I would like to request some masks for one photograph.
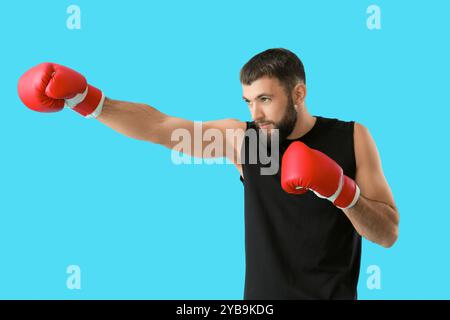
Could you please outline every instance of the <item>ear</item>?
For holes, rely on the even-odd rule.
[[[294,87],[293,94],[294,103],[298,105],[302,105],[304,103],[307,93],[306,85],[303,83],[299,83]]]

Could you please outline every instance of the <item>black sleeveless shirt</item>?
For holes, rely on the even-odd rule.
[[[281,159],[284,152],[292,141],[301,141],[310,147],[325,153],[339,164],[350,178],[355,179],[355,162],[353,136],[354,122],[348,122],[316,116],[316,123],[310,131],[298,139],[281,141],[279,147],[279,171],[272,175],[262,175],[260,168],[269,166],[259,163],[247,163],[252,149],[249,145],[249,140],[245,137],[242,151],[245,155],[245,162],[242,166],[244,179],[241,178],[245,191],[245,237],[246,267],[244,299],[356,299],[361,253],[361,239],[344,213],[329,201],[318,197],[311,191],[301,195],[288,194],[281,187],[280,179],[281,173]],[[256,128],[253,122],[247,122],[247,130]]]

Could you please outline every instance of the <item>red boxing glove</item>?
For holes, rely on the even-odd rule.
[[[20,77],[18,84],[18,94],[23,103],[29,108],[35,111],[42,112],[57,112],[66,107],[70,108],[86,117],[93,118],[97,117],[100,113],[102,109],[105,96],[100,90],[88,84],[84,76],[77,72],[69,68],[53,63],[42,63],[32,68]]]
[[[291,144],[283,155],[281,169],[281,181],[282,187],[286,192],[294,194],[300,194],[310,190],[314,192],[317,196],[330,200],[333,204],[342,209],[351,208],[357,201],[360,194],[360,190],[355,181],[343,174],[343,170],[336,162],[320,151],[310,148],[302,142],[296,141]]]

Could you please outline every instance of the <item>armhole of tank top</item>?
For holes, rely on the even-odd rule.
[[[352,156],[353,162],[353,167],[355,174],[355,179],[356,177],[356,159],[355,150],[354,135],[355,121],[350,121],[350,129],[351,143],[351,150],[353,157]]]
[[[239,177],[240,181],[244,184],[245,183],[243,175],[244,175],[244,164],[242,164],[242,175],[239,175]],[[244,131],[247,131],[251,126],[251,122],[247,121],[246,122],[246,130]],[[245,136],[244,139],[243,145],[245,145],[246,141]]]

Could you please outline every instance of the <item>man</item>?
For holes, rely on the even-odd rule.
[[[251,141],[242,135],[239,140],[223,138],[223,151],[230,148],[234,151],[226,156],[236,165],[245,189],[246,271],[244,299],[356,299],[361,253],[361,236],[386,248],[390,247],[397,241],[399,217],[390,189],[383,173],[377,148],[367,128],[360,124],[309,115],[305,102],[307,91],[303,64],[295,54],[285,49],[269,49],[255,56],[245,64],[240,73],[244,99],[248,105],[253,121],[247,122],[231,119],[203,122],[202,131],[213,129],[220,132],[227,138],[226,130],[245,131],[260,129],[265,134],[257,136],[259,146],[263,137],[271,142],[278,138],[279,143],[269,151],[282,154],[281,169],[271,174],[261,174],[265,166],[259,158],[254,163],[239,160],[251,158]],[[107,99],[100,90],[88,84],[82,75],[68,68],[53,63],[44,63],[31,69],[20,78],[18,88],[20,99],[31,109],[42,112],[56,112],[67,106],[86,117],[93,117],[113,129],[129,137],[160,144],[172,149],[176,148],[177,142],[172,140],[172,132],[183,128],[193,136],[196,124],[191,121],[167,115],[148,105]],[[182,151],[196,157],[203,157],[207,144],[203,141],[200,147]]]

